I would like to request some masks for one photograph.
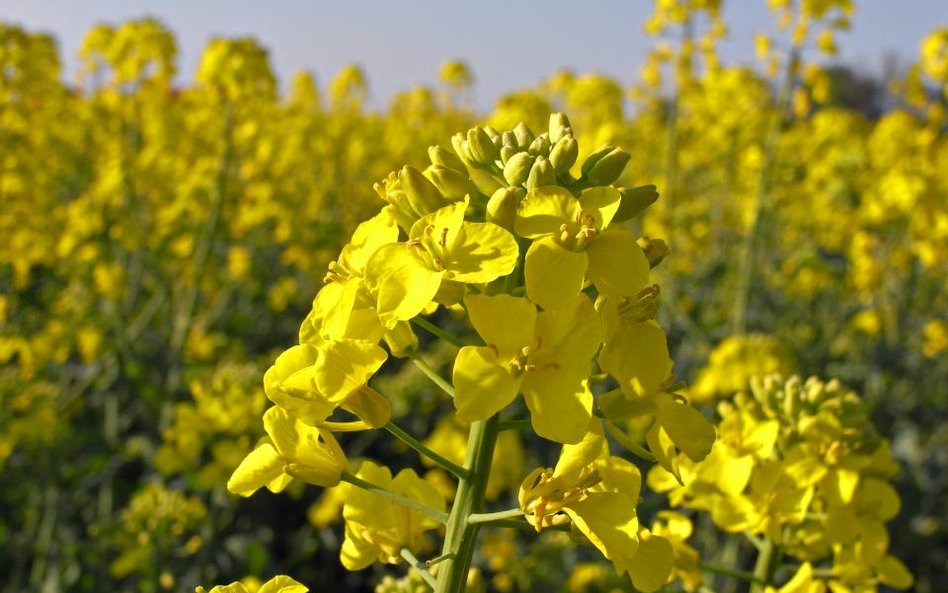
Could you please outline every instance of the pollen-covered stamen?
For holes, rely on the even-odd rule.
[[[406,241],[406,246],[411,247],[415,247],[421,245],[421,241],[417,239],[410,239]]]
[[[655,318],[657,314],[657,299],[660,293],[660,287],[656,284],[643,289],[633,298],[624,298],[619,302],[618,311],[621,316],[626,319],[631,321],[640,323]]]
[[[349,274],[339,266],[337,262],[330,262],[328,265],[328,270],[322,281],[327,284],[333,282],[341,282],[349,278]]]
[[[442,228],[439,241],[439,245],[443,248],[446,248],[447,244],[447,238],[449,230],[448,228]]]
[[[507,371],[513,374],[519,375],[525,372],[530,372],[536,369],[536,365],[529,362],[529,358],[532,352],[531,346],[523,346],[516,356],[509,361],[506,366]]]
[[[571,504],[587,499],[589,489],[602,482],[598,470],[593,470],[581,480],[579,484],[573,487],[565,489],[557,489],[538,497],[526,506],[525,513],[533,515],[533,525],[539,533],[544,525],[552,524],[554,515],[560,512]],[[551,474],[543,473],[540,477],[535,488],[540,486],[544,482],[552,478]]]

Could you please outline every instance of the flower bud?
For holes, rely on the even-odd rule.
[[[466,168],[462,160],[453,152],[440,146],[431,146],[428,150],[429,158],[432,164],[452,169],[461,173],[466,173]]]
[[[446,205],[444,198],[438,190],[423,174],[413,167],[405,166],[398,174],[399,183],[413,209],[421,215],[426,215]]]
[[[621,222],[632,219],[640,214],[660,197],[654,185],[646,185],[633,188],[618,188],[620,193],[621,199],[619,207],[613,219],[616,222]]]
[[[489,172],[482,169],[472,168],[469,172],[470,178],[480,193],[486,196],[490,196],[498,189],[505,186],[505,180],[496,176]]]
[[[547,135],[548,134],[542,134],[535,138],[528,148],[529,153],[534,156],[541,156],[548,157],[551,148],[551,144]]]
[[[504,169],[504,177],[509,185],[514,186],[523,184],[527,179],[534,164],[535,158],[525,152],[519,152],[506,162]]]
[[[486,210],[486,220],[506,229],[512,231],[516,217],[517,210],[521,199],[521,193],[514,188],[504,187],[497,190],[491,197],[488,202]]]
[[[467,134],[468,150],[472,160],[473,161],[483,167],[489,166],[498,157],[498,150],[493,141],[486,131],[480,127],[470,128]]]
[[[598,158],[594,164],[589,168],[585,175],[589,184],[593,186],[605,186],[610,184],[618,179],[631,157],[629,153],[619,148],[613,148],[612,150]],[[586,170],[586,162],[582,168]]]
[[[383,336],[384,341],[389,348],[393,356],[401,358],[407,357],[412,352],[417,351],[419,344],[417,336],[413,331],[409,322],[399,322],[391,329],[387,330]],[[367,420],[360,416],[363,420]]]
[[[438,165],[431,165],[424,172],[425,177],[430,180],[443,196],[451,200],[459,200],[463,199],[465,195],[474,195],[478,193],[476,187],[467,176],[453,169]]]
[[[455,153],[468,169],[478,166],[473,159],[470,152],[469,143],[464,134],[458,133],[451,137],[452,147]]]
[[[586,157],[581,168],[581,172],[583,176],[587,175],[594,165],[608,153],[616,148],[610,145],[604,145]]]
[[[548,132],[550,141],[555,144],[564,136],[571,133],[571,125],[566,115],[562,113],[554,113],[550,115]]]
[[[521,153],[521,150],[517,147],[505,145],[500,150],[500,158],[502,163],[506,166],[507,162],[515,155]]]
[[[578,154],[578,144],[571,134],[567,134],[562,136],[556,143],[550,153],[550,160],[557,174],[562,174],[568,171],[576,161]]]
[[[516,136],[513,131],[505,131],[502,136],[502,146],[509,147],[517,149],[520,148],[519,143]]]
[[[528,191],[541,186],[556,185],[556,173],[549,159],[542,156],[538,156],[532,166],[528,177],[525,186]]]
[[[527,149],[534,140],[535,136],[533,132],[522,121],[514,128],[513,132],[517,140],[517,146],[522,149]]]
[[[369,426],[373,428],[382,428],[391,418],[391,406],[387,399],[369,386],[361,385],[348,395],[344,402],[343,407],[355,415]],[[402,325],[409,325],[399,323],[394,330],[391,330],[387,333],[393,333]],[[417,337],[415,337],[413,348],[417,348]],[[386,342],[391,344],[386,333]],[[408,331],[414,337],[409,326]],[[396,356],[400,355],[393,352]],[[400,352],[404,353],[405,349]]]
[[[650,268],[655,268],[668,254],[670,250],[666,242],[659,238],[651,238],[647,236],[643,236],[637,240],[637,244],[641,247],[648,260]]]

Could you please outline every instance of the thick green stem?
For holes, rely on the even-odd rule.
[[[448,557],[439,567],[435,593],[463,593],[480,525],[470,522],[471,516],[479,512],[483,505],[485,488],[490,474],[492,458],[498,432],[498,419],[496,415],[485,421],[479,421],[472,423],[469,434],[465,463],[469,473],[469,478],[460,480],[455,499],[446,528],[446,532],[441,557]]]

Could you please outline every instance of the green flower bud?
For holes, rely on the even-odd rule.
[[[463,174],[453,169],[438,165],[431,165],[424,172],[425,177],[430,180],[433,184],[444,197],[453,200],[459,200],[463,199],[465,195],[474,195],[479,192],[476,187],[466,174]]]
[[[561,137],[553,147],[550,153],[550,160],[557,174],[562,174],[567,172],[576,161],[578,154],[578,143],[570,133]]]
[[[421,172],[412,167],[406,166],[398,173],[398,178],[401,189],[405,192],[409,202],[415,211],[422,215],[428,214],[446,205],[446,202],[436,186],[429,181]]]
[[[607,154],[616,148],[610,145],[606,145],[599,148],[588,156],[583,163],[581,170],[582,175],[586,176],[591,169]]]
[[[541,156],[548,157],[551,148],[551,144],[546,133],[544,133],[534,139],[528,149],[529,153],[535,156]]]
[[[452,147],[455,153],[468,169],[480,166],[474,160],[470,152],[469,143],[463,133],[456,133],[451,139]]]
[[[514,128],[513,132],[517,140],[517,146],[524,150],[528,148],[535,138],[534,133],[522,121]]]
[[[568,133],[572,133],[571,125],[566,115],[562,113],[554,113],[550,116],[548,133],[550,141],[555,144],[564,136]]]
[[[440,146],[431,146],[428,150],[429,158],[432,164],[452,169],[461,173],[466,173],[467,169],[461,159],[453,152]]]
[[[516,217],[518,207],[523,194],[515,188],[504,187],[497,190],[491,197],[488,202],[486,210],[486,220],[506,229],[512,231]]]
[[[509,185],[514,186],[523,184],[527,179],[534,164],[535,158],[525,152],[519,152],[507,160],[504,169],[504,177]]]
[[[591,186],[605,186],[610,184],[618,179],[631,157],[629,153],[619,148],[613,148],[611,151],[601,156],[585,174],[586,179]],[[585,162],[583,168],[586,168]]]
[[[502,136],[502,142],[503,146],[518,149],[520,148],[519,143],[516,136],[513,131],[505,131]]]
[[[506,185],[505,181],[491,173],[482,169],[471,169],[469,172],[470,178],[480,193],[486,196],[492,195],[496,190]]]
[[[614,222],[621,222],[632,219],[640,214],[660,197],[654,185],[646,185],[633,188],[618,188],[620,193],[621,199],[619,207],[613,218]]]
[[[468,149],[472,161],[483,167],[489,166],[498,157],[498,150],[491,138],[483,128],[476,127],[469,130],[467,135]]]
[[[519,148],[505,145],[500,150],[500,154],[501,162],[506,166],[511,157],[522,152]]]
[[[538,156],[532,166],[528,177],[525,184],[526,190],[532,190],[538,187],[552,185],[556,185],[556,173],[551,162],[546,158],[542,156]]]
[[[648,259],[650,268],[655,268],[669,253],[669,247],[664,240],[657,238],[654,239],[646,236],[643,236],[637,240],[638,245],[640,246]]]

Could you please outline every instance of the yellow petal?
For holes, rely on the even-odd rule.
[[[582,440],[591,416],[593,397],[584,380],[588,375],[589,364],[579,367],[541,368],[525,374],[521,387],[527,405],[530,411],[533,429],[541,437],[562,443],[576,443]]]
[[[876,570],[882,583],[894,588],[902,590],[909,589],[912,585],[914,580],[912,574],[902,562],[894,556],[887,555],[877,567]]]
[[[587,266],[587,255],[583,252],[575,252],[562,247],[551,237],[544,237],[534,241],[527,251],[524,270],[527,296],[535,303],[546,309],[553,309],[565,306],[582,290]]]
[[[318,363],[315,367],[314,379],[319,392],[329,401],[338,405],[351,393],[367,382],[387,359],[387,355],[383,349],[373,343],[351,340],[335,340],[326,342],[318,348],[321,355]]]
[[[649,278],[649,262],[632,233],[622,228],[611,228],[603,232],[587,245],[585,251],[588,257],[588,278],[602,294],[631,297],[636,295],[647,285]]]
[[[227,484],[227,489],[233,493],[243,497],[249,497],[257,490],[283,475],[284,462],[274,447],[268,443],[263,443],[250,452],[235,470]]]
[[[544,310],[537,316],[536,331],[537,340],[529,358],[539,366],[549,362],[556,363],[581,364],[589,362],[600,345],[601,326],[592,303],[584,294],[578,294],[561,308]]]
[[[543,186],[531,190],[519,204],[514,229],[517,234],[523,237],[533,239],[548,235],[558,234],[560,226],[565,223],[574,220],[580,209],[580,205],[577,199],[566,189],[558,186]]]
[[[668,581],[674,566],[674,551],[669,541],[663,537],[656,535],[640,538],[637,551],[628,564],[628,572],[636,588],[644,593],[649,593],[661,587]]]
[[[263,584],[257,593],[306,593],[309,589],[293,579],[284,575],[278,575]]]
[[[486,283],[511,273],[517,264],[519,253],[519,249],[515,238],[506,230],[492,223],[464,223],[461,229],[459,238],[449,253],[445,266],[449,272],[448,277],[454,281],[468,283]]]
[[[399,321],[407,321],[419,314],[431,302],[438,291],[444,272],[435,270],[429,256],[421,246],[398,243],[382,246],[368,262],[366,269],[366,282],[369,288],[377,297],[377,311],[379,318],[385,327],[391,328]]]
[[[485,343],[496,347],[501,359],[510,358],[518,354],[523,347],[533,345],[537,312],[535,306],[526,299],[505,295],[469,295],[463,299],[472,324]]]
[[[602,369],[618,380],[624,391],[632,395],[643,397],[656,392],[671,373],[673,364],[669,355],[664,330],[655,322],[651,320],[640,323],[623,323],[620,329],[611,335],[607,335],[599,360]]]
[[[592,214],[596,220],[596,224],[597,228],[602,229],[608,227],[619,208],[621,203],[621,195],[616,187],[606,186],[600,186],[586,189],[579,195],[579,201],[584,212]]]
[[[659,394],[656,398],[656,416],[675,445],[691,460],[697,462],[702,460],[708,455],[715,440],[716,432],[712,424],[697,410],[686,404],[680,403],[667,394]]]
[[[511,403],[517,394],[520,383],[520,378],[509,373],[498,360],[494,349],[487,347],[462,347],[456,358],[453,373],[453,382],[455,390],[454,401],[458,417],[466,421],[485,420]]]

